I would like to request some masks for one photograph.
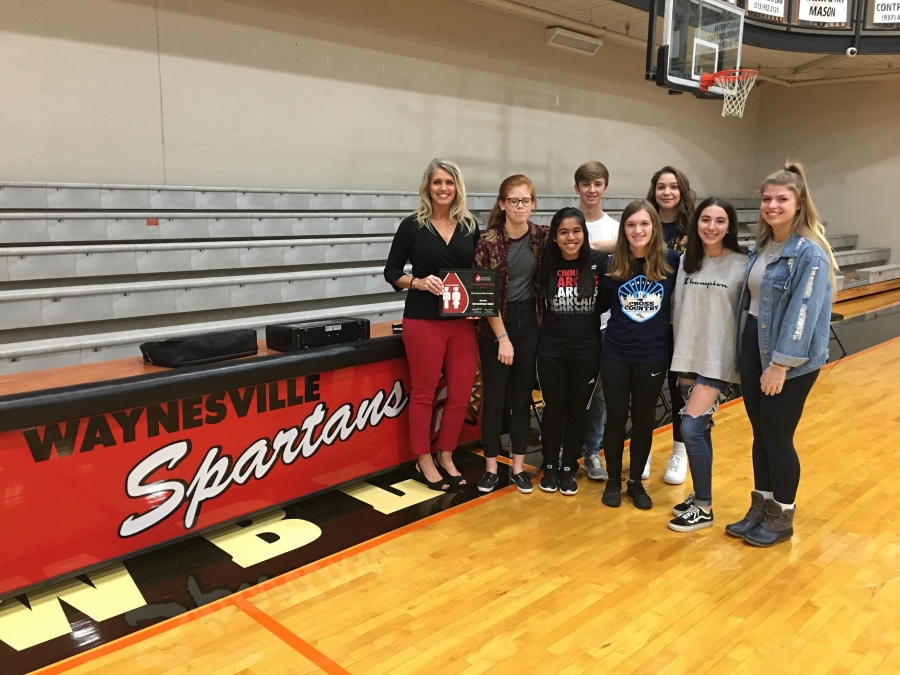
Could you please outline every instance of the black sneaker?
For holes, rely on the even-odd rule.
[[[577,466],[573,469],[566,467],[561,468],[558,475],[559,490],[562,495],[575,495],[578,491],[578,487],[574,472],[577,468]]]
[[[499,479],[499,474],[486,471],[477,482],[477,488],[479,492],[486,493],[492,492],[497,486]]]
[[[601,502],[608,507],[619,507],[621,504],[621,482],[617,479],[610,479],[606,484]]]
[[[706,513],[696,505],[692,505],[689,509],[676,518],[672,519],[668,524],[669,528],[677,532],[689,532],[713,526],[713,514],[711,508],[708,514]]]
[[[695,502],[695,493],[691,492],[684,501],[676,505],[672,509],[672,514],[677,517],[683,514],[692,508]]]
[[[557,468],[552,465],[546,465],[543,469],[543,475],[539,484],[540,489],[546,492],[556,492],[558,488],[558,475]]]
[[[646,510],[651,509],[653,504],[651,499],[643,487],[642,482],[629,480],[627,484],[626,493],[627,496],[632,499],[634,506],[639,509]]]
[[[523,471],[522,472],[511,475],[511,480],[519,492],[526,494],[532,493],[533,487],[530,475],[527,472]]]

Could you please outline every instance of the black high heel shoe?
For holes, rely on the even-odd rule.
[[[452,475],[443,467],[438,458],[433,455],[433,460],[436,467],[443,477],[450,482],[452,490],[457,491],[467,486],[468,484],[465,478],[461,475]]]
[[[417,461],[415,467],[415,480],[423,484],[430,489],[436,491],[445,493],[449,491],[452,483],[443,477],[443,473],[439,470],[442,476],[440,480],[432,482],[427,480]]]

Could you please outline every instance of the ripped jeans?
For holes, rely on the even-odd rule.
[[[698,506],[709,507],[712,503],[711,489],[713,452],[711,436],[711,429],[714,424],[712,418],[719,406],[726,398],[731,385],[727,382],[692,374],[679,374],[682,379],[693,379],[693,384],[678,383],[685,402],[685,408],[681,410],[681,431],[688,458],[695,496],[695,502]],[[693,389],[697,384],[713,387],[718,391],[718,397],[707,411],[696,417],[685,412]]]

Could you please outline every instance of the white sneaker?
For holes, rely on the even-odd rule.
[[[648,456],[641,478],[645,480],[649,479],[652,454],[651,452]]]
[[[664,478],[665,483],[673,485],[683,484],[686,480],[688,465],[687,456],[679,454],[673,454],[669,459],[667,469]]]

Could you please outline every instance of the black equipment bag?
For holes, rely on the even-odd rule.
[[[167,367],[177,367],[198,365],[258,354],[257,332],[252,329],[241,329],[183,337],[177,337],[162,341],[149,342],[139,345],[145,362],[155,365]]]

